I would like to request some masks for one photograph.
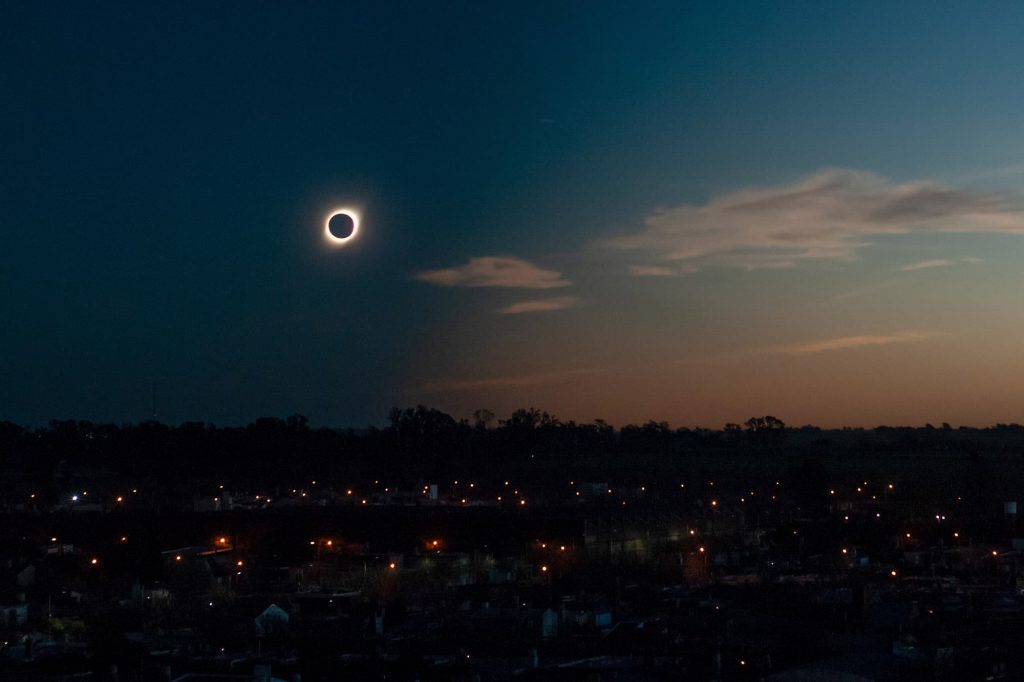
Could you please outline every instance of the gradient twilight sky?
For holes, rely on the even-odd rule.
[[[623,423],[651,419],[713,427],[767,412],[794,424],[853,425],[1024,422],[1024,4],[923,2],[477,3],[3,3],[0,22],[0,418],[35,425],[56,417],[120,422],[148,419],[154,381],[161,420],[232,424],[298,412],[325,426],[381,424],[390,405],[429,404],[462,417],[481,406],[504,416],[517,407],[534,405],[565,418]],[[324,246],[323,216],[337,204],[363,210],[360,238],[340,250]]]

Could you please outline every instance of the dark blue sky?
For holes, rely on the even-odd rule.
[[[158,384],[160,418],[238,423],[263,415],[308,414],[317,424],[359,425],[382,420],[389,405],[428,402],[464,415],[476,404],[500,411],[531,403],[576,418],[666,418],[675,423],[736,420],[764,407],[791,406],[792,421],[839,420],[839,410],[815,410],[813,368],[795,368],[794,390],[780,395],[737,366],[694,382],[692,371],[669,377],[660,369],[697,363],[710,349],[791,348],[821,340],[870,338],[867,346],[938,344],[969,327],[977,298],[1014,288],[1016,238],[1015,207],[1000,205],[998,225],[962,206],[951,213],[972,235],[891,236],[891,230],[851,223],[849,230],[876,236],[857,247],[800,237],[810,256],[795,262],[749,236],[710,246],[689,228],[704,219],[681,216],[684,236],[608,248],[607,240],[642,233],[659,211],[711,203],[744,187],[786,187],[829,167],[870,172],[897,195],[919,180],[969,192],[1017,190],[1024,156],[1023,8],[935,3],[531,3],[401,4],[357,3],[24,3],[0,8],[0,292],[0,417],[31,424],[64,417],[131,422],[148,417],[152,383]],[[472,258],[512,258],[563,278],[556,285],[467,279]],[[320,232],[325,211],[341,203],[359,206],[365,215],[360,240],[342,250],[325,249]],[[919,272],[966,296],[948,317],[916,318],[936,286],[890,285],[888,273]],[[949,420],[1001,418],[1022,406],[1005,402],[953,409]],[[997,325],[1021,311],[997,295],[985,339],[1017,338]],[[784,319],[748,309],[751,296],[769,294],[800,311]],[[873,385],[858,387],[851,422],[871,420]],[[844,295],[880,285],[906,307]],[[835,380],[866,363],[830,354]],[[835,287],[825,302],[806,296]],[[837,311],[836,299],[860,306]]]

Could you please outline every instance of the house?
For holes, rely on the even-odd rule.
[[[260,637],[283,633],[288,629],[289,615],[285,610],[272,603],[254,619],[256,635]]]
[[[890,682],[925,679],[926,666],[923,662],[889,654],[851,654],[817,661],[797,668],[769,675],[765,678],[766,682]]]
[[[470,622],[474,638],[484,641],[509,643],[520,642],[531,642],[539,639],[551,639],[557,636],[559,621],[558,613],[553,610],[502,608],[482,608],[471,615]]]
[[[28,619],[28,604],[23,603],[17,604],[0,604],[0,624],[7,626],[20,626],[25,624]]]

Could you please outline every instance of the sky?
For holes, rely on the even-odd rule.
[[[31,425],[69,418],[121,423],[151,418],[169,422],[202,421],[224,425],[299,413],[326,427],[383,424],[389,407],[428,404],[463,418],[484,407],[502,415],[535,405],[566,419],[714,427],[767,413],[796,425],[991,424],[1024,419],[1024,68],[1024,5],[930,2],[473,3],[127,3],[5,2],[0,13],[0,418]],[[323,239],[324,219],[340,205],[359,209],[358,237],[339,249]]]

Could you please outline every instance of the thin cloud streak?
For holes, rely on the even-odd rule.
[[[595,368],[580,368],[567,370],[541,373],[530,375],[521,375],[486,378],[439,380],[425,384],[409,391],[414,394],[437,393],[447,393],[471,391],[506,389],[527,386],[545,385],[576,377],[595,374],[603,371]]]
[[[962,257],[957,259],[933,259],[907,264],[897,268],[897,272],[910,273],[936,268],[952,267],[961,264],[978,264],[984,262],[984,259],[976,257]],[[903,277],[878,282],[856,289],[835,295],[832,300],[837,301],[847,300],[875,293],[908,282],[911,276]]]
[[[976,264],[984,262],[984,259],[976,257],[962,257],[955,259],[932,259],[909,264],[900,267],[898,271],[907,272],[911,272],[933,268],[942,267],[951,267],[960,264]]]
[[[500,313],[508,315],[541,312],[547,312],[567,309],[575,306],[579,298],[572,296],[564,296],[545,299],[524,301],[515,303],[499,310]]]
[[[639,277],[676,277],[681,275],[694,274],[700,270],[696,267],[688,265],[683,265],[671,267],[662,265],[629,265],[629,270],[631,275]]]
[[[932,259],[905,265],[898,269],[902,272],[911,272],[934,268],[951,267],[956,265],[957,261],[946,259]]]
[[[536,289],[546,289],[570,286],[571,282],[563,278],[560,272],[541,268],[528,261],[518,258],[490,256],[486,257],[473,257],[464,265],[440,269],[422,271],[415,274],[414,279],[439,286],[456,287],[490,287]]]
[[[927,340],[938,336],[938,332],[928,331],[901,331],[886,335],[865,335],[841,337],[810,342],[776,347],[770,351],[777,354],[796,355],[804,355],[835,351],[848,350],[866,347],[916,342]]]
[[[929,182],[895,183],[873,173],[843,169],[824,170],[790,185],[736,191],[717,197],[702,205],[686,204],[654,212],[645,219],[644,229],[600,242],[606,249],[644,254],[661,264],[702,261],[714,265],[752,269],[793,266],[806,261],[851,261],[875,237],[887,235],[954,233],[1001,233],[1024,234],[1024,212],[1004,195],[955,189]]]

